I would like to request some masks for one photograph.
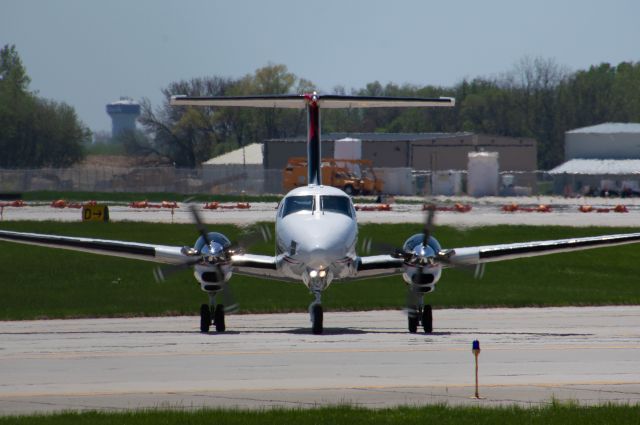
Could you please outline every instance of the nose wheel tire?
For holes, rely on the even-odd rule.
[[[203,334],[209,332],[210,327],[212,319],[211,311],[208,304],[202,304],[200,308],[200,330]]]
[[[312,332],[317,335],[323,333],[323,312],[322,305],[316,303],[312,308],[311,314],[312,316]]]
[[[220,304],[218,304],[215,309],[214,316],[214,321],[215,327],[217,332],[223,332],[226,330],[225,319],[225,312],[224,305]]]

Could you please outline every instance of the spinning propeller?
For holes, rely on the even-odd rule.
[[[239,306],[235,299],[228,283],[225,279],[221,265],[230,261],[233,255],[242,254],[256,243],[268,241],[272,239],[271,231],[267,225],[261,225],[244,232],[240,236],[235,246],[221,244],[217,241],[211,240],[210,235],[195,205],[189,203],[189,208],[196,228],[204,243],[200,250],[192,247],[184,247],[181,252],[187,257],[183,263],[174,265],[168,265],[156,267],[153,272],[156,282],[166,281],[170,276],[200,264],[208,267],[208,272],[217,274],[215,285],[219,285],[225,308],[225,313],[231,313],[237,311]]]

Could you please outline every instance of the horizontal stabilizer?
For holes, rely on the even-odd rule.
[[[434,98],[414,98],[392,97],[358,96],[330,95],[320,96],[320,106],[323,108],[369,108],[392,107],[455,107],[455,99],[446,97]]]
[[[313,95],[278,95],[256,96],[216,97],[192,97],[181,95],[171,97],[171,105],[180,106],[200,106],[233,107],[282,108],[304,109],[308,102],[313,100]],[[368,108],[391,107],[455,107],[455,99],[443,97],[437,98],[418,98],[359,96],[331,95],[316,95],[315,98],[321,108],[329,108],[333,109],[344,108]]]
[[[171,97],[171,105],[180,106],[205,106],[228,107],[245,107],[268,108],[285,108],[304,109],[307,103],[304,95],[281,95],[259,96],[216,97],[193,97],[178,95]]]

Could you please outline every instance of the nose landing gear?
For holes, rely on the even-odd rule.
[[[311,304],[309,308],[311,318],[312,326],[312,334],[318,335],[323,333],[323,309],[321,303],[321,291],[313,291],[315,299]]]

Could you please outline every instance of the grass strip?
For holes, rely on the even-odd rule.
[[[114,424],[141,425],[148,424],[159,425],[178,424],[182,425],[239,424],[258,424],[262,425],[275,424],[345,424],[354,425],[387,424],[418,425],[431,424],[445,425],[454,424],[458,425],[509,424],[582,425],[599,424],[636,425],[640,416],[640,406],[606,404],[597,406],[581,406],[574,403],[554,403],[544,407],[525,408],[516,406],[498,407],[453,407],[442,405],[419,407],[402,407],[376,410],[346,406],[304,409],[271,409],[255,411],[247,410],[213,410],[207,409],[191,411],[161,410],[137,411],[114,413],[95,412],[24,416],[10,416],[0,417],[0,425],[18,424],[23,425],[35,424],[42,425],[73,424],[109,425]]]

